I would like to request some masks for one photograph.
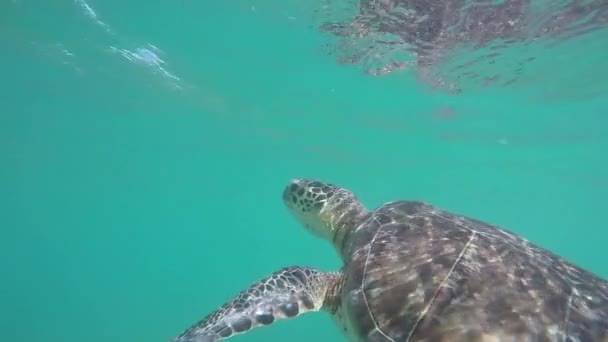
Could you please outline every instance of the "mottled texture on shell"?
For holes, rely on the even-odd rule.
[[[341,304],[338,313],[341,321],[348,322],[348,334],[358,341],[441,341],[445,342],[462,341],[564,341],[579,342],[589,341],[608,342],[608,283],[591,273],[581,269],[550,252],[534,245],[512,233],[479,221],[449,213],[424,203],[399,201],[386,204],[374,212],[364,223],[357,227],[347,236],[343,253],[347,254]]]

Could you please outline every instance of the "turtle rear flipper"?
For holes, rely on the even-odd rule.
[[[312,268],[294,266],[284,268],[253,284],[248,288],[242,291],[232,299],[178,336],[171,342],[216,342],[250,330],[257,327],[269,325],[280,319],[292,318],[307,312],[318,311],[323,307],[328,289],[332,288],[338,275],[334,273],[323,272]]]

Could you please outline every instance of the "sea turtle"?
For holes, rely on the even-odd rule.
[[[350,341],[365,342],[387,341],[496,342],[557,341],[582,342],[608,342],[608,282],[552,253],[512,233],[481,221],[445,211],[425,202],[413,201],[395,201],[386,203],[373,211],[367,211],[351,191],[334,185],[313,180],[298,179],[291,182],[283,191],[283,200],[295,217],[312,233],[331,242],[345,264],[339,272],[326,272],[313,268],[298,266],[286,267],[251,285],[222,306],[172,340],[176,342],[216,342],[283,319],[295,317],[304,313],[323,310],[331,314]]]

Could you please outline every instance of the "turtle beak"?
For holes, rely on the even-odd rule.
[[[291,200],[290,192],[289,187],[288,185],[284,190],[282,196],[283,200],[286,202],[290,202]]]
[[[295,209],[296,211],[300,211],[299,204],[299,198],[303,196],[308,190],[309,182],[303,179],[298,178],[292,179],[290,183],[284,188],[282,196],[285,205],[290,209]]]
[[[300,186],[297,185],[301,182],[300,181],[299,179],[294,179],[285,187],[282,195],[283,199],[286,203],[293,204],[293,194],[296,189]]]

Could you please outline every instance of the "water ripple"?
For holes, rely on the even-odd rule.
[[[603,0],[552,0],[543,2],[527,0],[503,0],[499,1],[481,0],[369,0],[353,1],[324,0],[322,5],[315,10],[314,19],[316,25],[336,38],[325,48],[328,53],[335,56],[340,63],[356,65],[371,75],[384,75],[400,70],[414,70],[419,78],[434,87],[458,93],[466,83],[463,79],[484,86],[491,84],[508,86],[519,80],[529,64],[534,63],[542,54],[549,63],[554,55],[563,53],[567,49],[555,50],[561,44],[592,33],[603,32],[595,41],[606,41],[608,21],[608,2]],[[443,70],[444,65],[452,64],[450,70]],[[579,53],[578,60],[587,57]]]
[[[123,43],[112,43],[106,48],[110,52],[116,54],[133,63],[147,67],[155,74],[159,74],[173,83],[173,86],[178,89],[182,88],[180,84],[176,84],[175,81],[181,81],[181,79],[169,70],[168,64],[166,60],[159,56],[164,54],[160,48],[150,43],[146,43],[130,48],[125,48]],[[103,28],[114,40],[122,41],[121,37],[106,23],[100,19],[98,14],[89,3],[84,0],[75,0],[75,3],[82,8],[83,14],[90,18],[96,24]]]

